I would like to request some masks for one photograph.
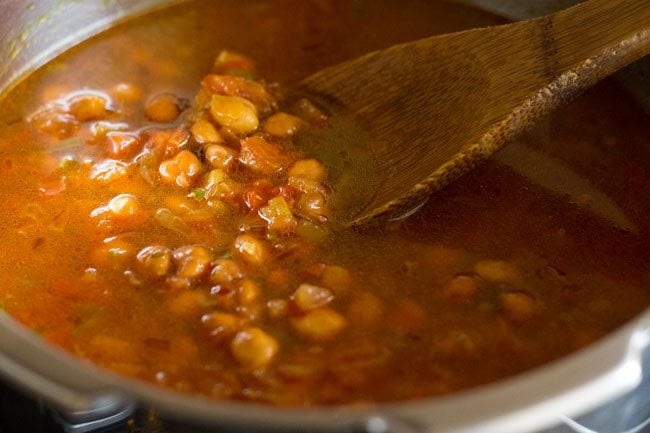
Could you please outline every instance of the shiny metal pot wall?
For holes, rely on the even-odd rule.
[[[355,431],[378,433],[440,432],[523,433],[553,426],[569,416],[584,414],[637,388],[643,379],[643,353],[650,344],[650,309],[634,321],[586,350],[536,370],[492,385],[446,397],[407,403],[377,405],[360,408],[345,407],[301,410],[276,408],[228,402],[217,402],[174,393],[107,373],[41,343],[37,337],[0,312],[0,374],[59,410],[78,431],[89,430],[125,416],[136,405],[154,408],[163,415],[199,425],[219,427],[227,431]],[[124,18],[175,2],[168,0],[86,0],[82,1],[44,0],[28,3],[23,0],[0,0],[0,91],[6,90],[28,71],[43,64],[62,51]],[[520,0],[464,0],[484,8],[515,18],[526,18],[568,6],[576,1]],[[650,107],[650,84],[647,77],[648,62],[639,62],[620,75],[628,88]],[[650,365],[646,354],[646,370]]]

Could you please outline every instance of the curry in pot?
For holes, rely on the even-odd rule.
[[[286,88],[315,70],[377,48],[438,33],[502,22],[497,18],[455,3],[419,1],[226,1],[195,1],[124,24],[84,43],[32,74],[4,97],[0,111],[1,268],[0,297],[3,309],[49,342],[109,370],[181,392],[278,405],[305,406],[408,400],[440,395],[488,383],[549,362],[593,342],[638,314],[650,304],[650,199],[642,193],[650,182],[650,122],[614,82],[605,82],[544,122],[516,143],[430,200],[412,215],[368,231],[341,230],[330,203],[335,188],[345,188],[347,132],[337,116],[308,98],[287,98]],[[322,161],[301,144],[318,136],[321,147],[334,149]]]

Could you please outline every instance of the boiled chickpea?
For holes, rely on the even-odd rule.
[[[129,266],[135,254],[135,249],[133,245],[121,239],[117,238],[104,243],[92,253],[93,263],[99,267],[102,267],[118,271],[123,270]]]
[[[246,320],[232,313],[220,312],[215,312],[202,316],[201,321],[208,332],[213,342],[221,343],[227,338],[232,336],[246,324]]]
[[[453,331],[437,339],[433,346],[436,354],[451,358],[465,359],[475,356],[478,346],[471,336],[461,331]]]
[[[288,310],[288,302],[283,299],[274,299],[268,301],[266,305],[267,309],[268,316],[272,319],[280,319],[286,317]]]
[[[284,138],[294,135],[300,128],[304,126],[304,121],[298,117],[287,114],[287,113],[280,112],[272,115],[267,118],[264,123],[263,126],[264,131],[269,134],[277,137]]]
[[[228,259],[220,259],[215,261],[210,276],[210,281],[215,284],[228,284],[243,277],[244,275],[239,266],[235,261]]]
[[[516,266],[508,262],[500,260],[485,260],[477,262],[473,269],[479,276],[485,280],[497,283],[510,282],[516,280],[518,273]]]
[[[234,243],[234,249],[236,254],[245,262],[254,266],[261,266],[267,261],[268,257],[267,249],[264,242],[249,235],[244,234],[237,237]]]
[[[385,307],[382,301],[375,295],[369,292],[360,292],[355,295],[348,308],[346,317],[347,316],[354,326],[360,326],[365,328],[369,328],[376,325],[381,319],[384,313]]]
[[[136,256],[142,270],[151,277],[162,277],[167,275],[171,266],[172,254],[168,248],[161,246],[149,246],[142,249]]]
[[[154,122],[163,123],[172,123],[180,114],[180,109],[177,104],[177,100],[175,96],[170,94],[161,94],[155,96],[147,102],[145,109],[145,113],[148,119]]]
[[[134,196],[129,194],[120,194],[111,199],[108,204],[108,208],[112,213],[115,217],[124,218],[133,217],[138,212],[140,208],[140,204],[138,199]]]
[[[184,290],[179,293],[168,303],[168,307],[171,312],[176,315],[192,318],[197,317],[205,311],[205,306],[207,303],[207,295],[201,291],[196,289],[194,290]]]
[[[443,289],[443,296],[451,299],[460,300],[470,300],[474,298],[478,289],[478,283],[474,277],[465,275],[458,275],[447,282]]]
[[[314,159],[304,159],[295,162],[288,172],[288,177],[296,177],[308,179],[318,182],[323,182],[326,177],[326,169],[320,162]]]
[[[175,184],[182,188],[188,188],[196,177],[201,173],[201,163],[194,153],[188,150],[182,150],[177,155],[170,159],[163,161],[159,167],[159,172],[162,178],[166,183]]]
[[[211,97],[210,110],[211,114],[215,121],[221,125],[229,128],[241,134],[247,134],[257,129],[259,122],[257,110],[254,104],[247,100],[237,96],[225,96],[216,94]]]
[[[538,312],[538,305],[534,297],[528,293],[524,292],[509,292],[501,295],[501,307],[506,316],[513,322],[517,324],[523,324],[531,320]]]
[[[217,199],[228,200],[232,200],[241,193],[241,185],[228,176],[223,169],[213,169],[205,176],[202,183],[206,193],[206,197],[210,200]]]
[[[232,341],[230,346],[232,354],[243,367],[251,369],[263,368],[269,365],[273,360],[279,349],[279,345],[275,339],[260,329],[255,327],[249,327],[238,332]]]
[[[307,178],[291,176],[287,180],[287,184],[293,188],[304,193],[317,193],[324,194],[326,190],[321,183]]]
[[[204,150],[205,159],[212,168],[224,170],[231,166],[233,162],[237,159],[238,154],[235,150],[219,144],[211,144],[206,146]]]
[[[345,292],[352,286],[353,280],[352,276],[349,270],[341,266],[329,265],[323,268],[320,280],[323,285],[333,290],[337,295]]]
[[[192,125],[191,130],[193,136],[195,140],[199,143],[219,143],[223,141],[223,140],[214,125],[213,125],[208,121],[204,119],[199,119]]]
[[[138,101],[142,96],[142,89],[137,86],[133,84],[127,83],[119,83],[113,88],[112,93],[115,99],[119,102],[125,103]]]
[[[176,249],[173,253],[173,258],[177,268],[176,275],[180,277],[191,278],[191,279],[198,278],[207,273],[210,264],[212,260],[212,252],[206,247],[199,245],[189,245]]]
[[[89,174],[89,178],[105,184],[109,184],[117,180],[126,176],[129,167],[123,161],[110,160],[103,160],[96,163],[91,167]]]
[[[247,305],[252,305],[256,303],[259,299],[261,295],[261,289],[257,283],[250,279],[245,279],[241,281],[238,292],[238,299],[240,304]]]
[[[297,212],[302,216],[316,222],[326,220],[330,214],[330,211],[326,204],[326,200],[324,196],[318,192],[304,193],[299,199],[296,205]]]
[[[191,290],[194,285],[194,281],[191,279],[186,277],[182,277],[175,275],[171,275],[164,280],[168,289],[173,292],[179,292]]]
[[[310,311],[304,316],[295,317],[291,321],[291,325],[298,334],[307,339],[315,341],[325,341],[330,340],[337,336],[347,325],[346,319],[341,315],[335,311],[329,308],[321,308]]]
[[[334,299],[334,295],[331,290],[321,287],[309,284],[301,284],[296,290],[291,297],[293,302],[301,311],[306,312],[326,305]]]
[[[74,97],[70,103],[69,112],[78,120],[82,122],[93,120],[97,120],[104,119],[107,114],[107,100],[99,95],[89,94],[87,95],[82,95]]]

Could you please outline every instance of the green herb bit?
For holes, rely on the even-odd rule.
[[[196,188],[188,194],[188,197],[192,198],[197,201],[202,201],[206,199],[206,190],[203,188]]]

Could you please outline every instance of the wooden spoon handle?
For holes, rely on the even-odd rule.
[[[641,53],[645,53],[650,42],[650,0],[591,0],[575,7],[540,20],[542,48],[547,59],[549,70],[556,74],[575,67],[577,62],[580,63],[588,59],[606,56],[614,61],[617,65],[626,64],[639,58]]]
[[[493,43],[502,43],[504,48],[502,56],[494,56],[494,50],[490,50],[490,57],[483,57],[479,49],[473,50],[486,69],[490,71],[493,103],[492,109],[485,122],[495,121],[519,104],[536,105],[535,111],[548,111],[576,95],[577,93],[650,52],[650,0],[590,0],[570,9],[526,23],[518,23],[503,27],[500,32],[493,34]]]

